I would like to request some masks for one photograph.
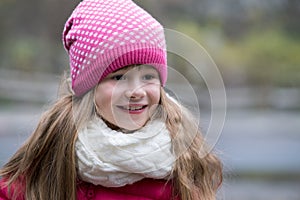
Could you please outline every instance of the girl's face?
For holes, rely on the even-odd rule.
[[[158,72],[153,67],[145,65],[138,65],[140,66],[123,68],[115,72],[111,73],[103,80],[97,86],[95,93],[95,102],[98,108],[97,111],[100,116],[113,125],[125,130],[130,131],[136,130],[144,126],[158,106],[160,99],[160,78]]]

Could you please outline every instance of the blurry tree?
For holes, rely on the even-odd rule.
[[[282,12],[278,15],[282,16],[283,20],[282,21],[283,28],[292,36],[298,39],[300,39],[300,21],[299,23],[300,15],[300,1],[298,0],[286,0],[284,6],[283,5]]]
[[[64,23],[74,7],[80,1],[56,0],[28,0],[26,1],[16,0],[0,2],[0,7],[0,19],[1,30],[0,34],[1,38],[0,49],[0,64],[1,68],[5,68],[23,70],[35,70],[56,73],[64,69],[66,55],[63,49],[62,42],[62,32]]]

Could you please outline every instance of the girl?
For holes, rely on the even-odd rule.
[[[188,111],[175,100],[167,95],[163,88],[167,78],[166,49],[163,28],[153,17],[130,0],[84,0],[75,9],[66,23],[63,34],[63,41],[70,60],[71,76],[63,84],[67,90],[63,91],[52,107],[45,112],[33,134],[0,171],[1,180],[0,185],[0,199],[51,199],[55,200],[76,199],[137,199],[141,200],[158,199],[196,200],[201,199],[210,200],[215,199],[216,192],[222,181],[222,170],[220,161],[214,154],[206,151],[203,137]]]

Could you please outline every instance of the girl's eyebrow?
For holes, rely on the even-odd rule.
[[[131,69],[135,67],[136,66],[128,66],[124,67],[110,73],[116,73],[122,71],[126,71]]]
[[[112,72],[109,74],[107,75],[112,75],[125,74],[129,71],[126,70],[117,70],[119,71]]]

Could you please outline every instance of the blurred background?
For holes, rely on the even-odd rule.
[[[227,95],[227,114],[224,127],[215,149],[223,161],[225,177],[224,183],[219,193],[219,199],[242,200],[252,199],[300,200],[300,38],[300,0],[271,0],[267,1],[251,0],[162,0],[135,1],[159,20],[166,28],[173,29],[188,35],[204,47],[215,62],[223,78]],[[65,21],[79,1],[61,0],[0,0],[0,7],[0,167],[4,164],[34,129],[41,114],[49,104],[55,100],[60,79],[63,72],[68,69],[68,57],[63,48],[61,35]],[[191,82],[198,96],[202,124],[204,131],[209,122],[210,110],[209,94],[204,81],[195,76],[188,62],[173,55],[169,55],[169,65],[175,68]],[[170,77],[169,84],[181,89],[182,100],[188,105],[189,95],[184,93],[185,86]]]

